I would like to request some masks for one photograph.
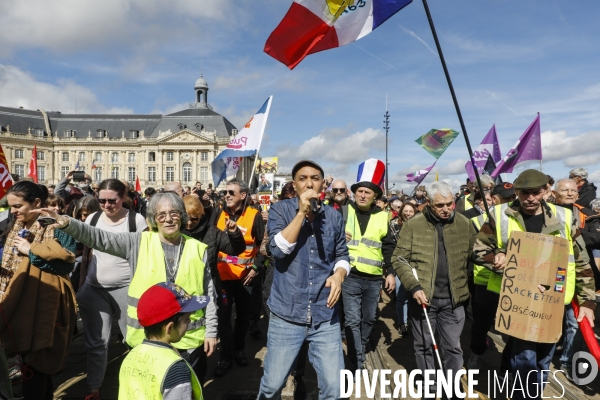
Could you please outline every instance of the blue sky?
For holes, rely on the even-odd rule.
[[[264,42],[292,4],[287,0],[180,0],[168,3],[160,0],[105,0],[101,2],[74,0],[4,0],[0,7],[0,105],[72,112],[100,112],[169,113],[186,107],[194,98],[193,85],[201,70],[210,87],[208,99],[215,109],[240,127],[272,93],[274,99],[261,155],[280,157],[281,168],[288,169],[301,157],[310,157],[322,163],[328,174],[354,181],[358,164],[369,157],[385,158],[383,120],[387,92],[390,117],[390,180],[399,188],[412,188],[405,180],[406,173],[431,165],[434,159],[413,141],[431,128],[460,128],[421,1],[416,0],[375,31],[354,44],[309,56],[293,71],[263,53]],[[473,147],[477,146],[494,122],[505,154],[540,111],[545,172],[559,178],[578,165],[589,169],[592,180],[600,181],[600,76],[597,71],[600,60],[600,27],[597,23],[600,7],[598,1],[431,0],[429,4]],[[459,137],[437,163],[440,177],[457,187],[466,177],[463,166],[468,158],[463,138]]]

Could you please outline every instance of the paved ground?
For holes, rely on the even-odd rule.
[[[224,378],[212,378],[212,372],[218,360],[218,354],[209,358],[209,372],[204,390],[204,398],[212,400],[249,400],[255,398],[263,371],[262,363],[266,350],[266,335],[260,341],[248,336],[247,347],[247,355],[250,360],[250,365],[242,368],[234,366]],[[372,368],[388,368],[394,371],[400,369],[412,370],[416,368],[412,337],[399,339],[395,325],[395,307],[385,295],[380,305],[380,316],[372,336],[373,347],[377,349],[369,353],[368,360]],[[76,335],[67,366],[62,372],[54,377],[55,390],[55,399],[84,399],[86,392],[85,376],[86,366],[86,358],[82,335]],[[101,395],[103,400],[117,399],[118,385],[118,373],[121,362],[128,349],[119,342],[115,329],[111,342],[107,372]],[[490,334],[490,346],[485,356],[485,365],[480,372],[480,382],[476,387],[481,393],[480,398],[488,398],[487,373],[498,369],[500,364],[500,353],[504,345],[498,335]],[[600,377],[584,388],[578,388],[564,379],[558,374],[561,383],[565,388],[565,399],[589,399],[600,400]],[[317,377],[309,364],[305,379],[309,399],[318,399]],[[471,321],[468,319],[461,339],[465,362],[469,354],[469,329]],[[561,396],[561,390],[556,390],[557,384],[545,386],[544,397]],[[292,399],[293,390],[291,377],[283,393],[284,399]],[[266,319],[262,318],[261,327],[266,333]],[[558,367],[558,355],[553,361],[553,368]],[[597,320],[600,320],[600,312],[596,311]],[[19,385],[15,385],[16,393],[20,391]],[[363,387],[361,397],[365,399],[365,392]],[[498,395],[492,398],[506,398]]]

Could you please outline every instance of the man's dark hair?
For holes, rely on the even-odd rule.
[[[548,179],[548,183],[551,187],[552,186],[555,184],[555,181],[553,177],[549,175],[547,175]]]
[[[144,190],[145,196],[150,197],[156,194],[156,190],[154,188],[150,187]]]
[[[150,326],[144,327],[144,331],[146,338],[156,337],[160,337],[162,335],[163,329],[168,323],[172,322],[177,325],[185,313],[178,313],[170,317],[165,320]]]

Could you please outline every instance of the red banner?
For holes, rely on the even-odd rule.
[[[12,185],[12,179],[9,170],[6,158],[2,148],[0,144],[0,198],[3,198]]]
[[[34,147],[29,165],[28,173],[27,176],[33,178],[33,179],[36,184],[38,183],[37,162],[37,152],[36,145],[34,145]]]
[[[136,192],[141,193],[141,185],[139,179],[138,175],[137,177],[136,175],[135,190]]]

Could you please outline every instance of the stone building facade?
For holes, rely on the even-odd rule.
[[[37,149],[38,178],[40,183],[55,184],[65,176],[67,172],[78,167],[91,175],[94,181],[112,178],[134,182],[138,176],[142,187],[162,187],[167,181],[179,181],[184,185],[193,186],[198,180],[205,187],[212,182],[211,163],[237,133],[236,127],[223,116],[213,111],[207,100],[208,85],[202,76],[195,83],[195,101],[187,109],[167,115],[69,114],[40,110],[36,111],[4,107],[0,107],[0,140],[11,173],[26,177],[34,145]],[[252,160],[246,159],[241,173],[243,178],[250,171]]]

